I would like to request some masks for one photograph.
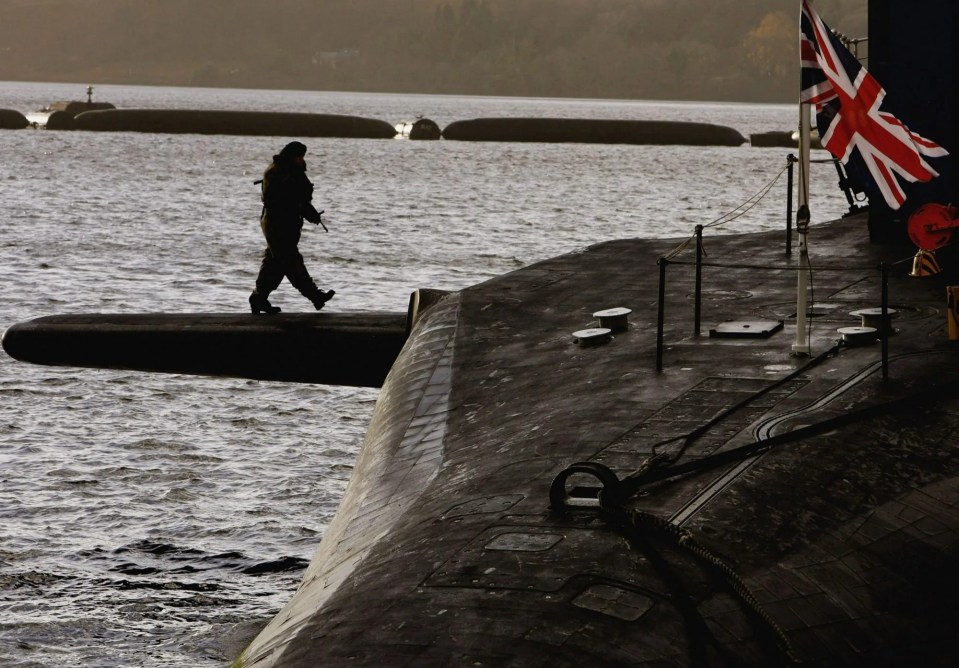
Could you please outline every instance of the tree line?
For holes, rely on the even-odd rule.
[[[321,0],[82,0],[8,0],[0,6],[0,79],[76,82],[426,93],[695,100],[794,101],[798,85],[798,0]],[[831,26],[853,36],[865,36],[867,0],[819,0],[817,8]]]

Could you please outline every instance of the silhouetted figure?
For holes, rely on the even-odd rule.
[[[294,287],[311,301],[318,311],[334,296],[334,290],[324,291],[317,287],[304,265],[298,246],[304,219],[316,224],[321,224],[321,215],[312,204],[313,185],[306,175],[306,164],[304,158],[307,148],[304,144],[295,141],[286,145],[279,154],[273,156],[273,161],[264,174],[262,185],[263,208],[260,221],[267,245],[253,292],[248,299],[253,313],[279,313],[281,308],[270,305],[268,295],[277,288],[285,276]]]

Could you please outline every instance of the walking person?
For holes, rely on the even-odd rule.
[[[267,244],[253,291],[248,300],[253,314],[272,314],[280,312],[280,308],[270,304],[268,297],[280,284],[285,275],[290,284],[311,301],[316,310],[320,310],[336,293],[332,290],[323,291],[318,288],[306,268],[298,247],[304,219],[315,224],[322,224],[321,216],[312,203],[313,185],[306,175],[305,154],[308,148],[297,140],[288,144],[276,155],[264,174],[262,182],[263,207],[260,222]]]

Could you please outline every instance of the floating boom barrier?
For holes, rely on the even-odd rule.
[[[171,109],[115,109],[112,104],[74,102],[65,107],[65,103],[57,103],[47,120],[46,129],[127,132],[355,138],[378,138],[439,139],[466,141],[716,146],[739,146],[750,141],[736,129],[716,124],[688,121],[608,119],[583,119],[511,117],[487,118],[454,121],[443,130],[432,120],[423,118],[413,122],[405,121],[394,126],[383,120],[347,115],[287,112]],[[753,146],[789,146],[792,140],[788,132],[773,132],[750,135]],[[31,124],[19,111],[0,109],[0,129],[19,129]]]
[[[31,124],[26,117],[19,111],[8,109],[0,109],[0,129],[22,129],[27,127]]]
[[[386,121],[346,115],[280,112],[193,110],[122,109],[83,112],[74,118],[73,129],[96,131],[118,131],[160,133],[220,134],[227,135],[325,137],[354,138],[394,138],[396,129]]]
[[[746,138],[736,130],[730,127],[698,122],[633,120],[538,118],[481,118],[453,122],[442,131],[443,138],[449,140],[519,142],[564,142],[626,144],[739,146],[746,142]]]

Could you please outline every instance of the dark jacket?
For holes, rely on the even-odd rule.
[[[264,227],[278,233],[298,231],[302,228],[304,219],[317,224],[320,220],[320,215],[312,204],[313,185],[306,175],[305,170],[288,158],[280,155],[274,155],[272,163],[264,173],[262,188],[263,210],[261,221]]]

